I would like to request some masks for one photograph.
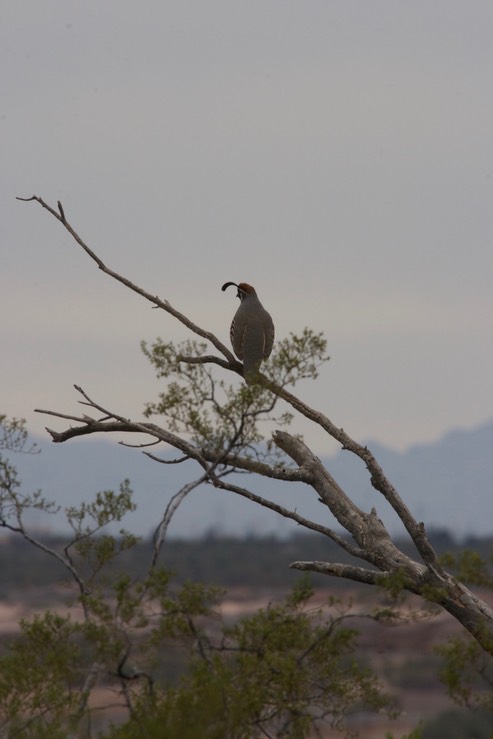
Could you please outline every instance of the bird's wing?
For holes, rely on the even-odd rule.
[[[272,351],[274,340],[275,335],[275,331],[274,324],[271,317],[269,313],[266,312],[264,323],[264,341],[262,358],[267,359],[270,355]]]

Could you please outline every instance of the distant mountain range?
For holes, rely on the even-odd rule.
[[[369,441],[368,445],[414,515],[429,528],[446,529],[460,540],[468,535],[487,536],[493,532],[493,421],[469,431],[458,430],[447,433],[439,442],[414,446],[401,453]],[[135,533],[147,535],[154,529],[171,497],[181,486],[201,475],[198,466],[191,462],[175,465],[161,465],[148,459],[139,450],[122,447],[114,437],[110,439],[75,440],[55,445],[45,438],[33,438],[42,453],[33,455],[12,455],[12,461],[18,469],[25,492],[41,488],[46,498],[55,500],[63,508],[92,498],[98,490],[117,489],[122,479],[129,478],[135,494],[136,510],[122,524]],[[283,537],[299,529],[294,524],[248,501],[205,485],[191,492],[176,512],[169,531],[169,537],[197,538],[209,534],[239,536],[276,534]],[[373,505],[393,533],[401,533],[402,527],[384,499],[372,488],[364,465],[348,452],[341,451],[334,456],[323,459],[332,475],[360,507],[369,511]],[[335,524],[330,513],[319,502],[311,488],[300,484],[281,483],[253,476],[241,475],[238,483],[257,493],[297,510],[305,516],[331,526]],[[66,533],[67,525],[61,512],[51,516],[37,514],[31,517],[32,524],[57,533]]]

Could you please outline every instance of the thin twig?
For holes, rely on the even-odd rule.
[[[182,463],[189,460],[191,458],[188,456],[183,456],[177,459],[173,459],[167,460],[148,452],[143,452],[143,454],[152,460],[162,464],[169,465],[181,464]]]
[[[174,514],[187,495],[193,490],[205,482],[209,477],[207,472],[198,479],[184,486],[176,493],[172,497],[168,503],[162,518],[155,530],[153,538],[153,556],[151,562],[151,568],[155,567],[160,552],[166,536],[169,525]]]

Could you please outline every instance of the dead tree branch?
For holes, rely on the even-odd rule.
[[[61,203],[58,200],[58,212],[39,197],[34,195],[28,198],[17,197],[17,199],[25,202],[36,201],[63,225],[71,236],[97,265],[100,270],[129,289],[143,297],[154,305],[170,314],[194,333],[210,342],[227,360],[226,366],[242,375],[242,368],[228,348],[217,339],[214,334],[203,329],[193,322],[185,315],[173,307],[168,300],[163,300],[156,296],[149,293],[125,277],[106,266],[100,257],[86,244],[67,220]]]

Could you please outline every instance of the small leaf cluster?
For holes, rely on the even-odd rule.
[[[296,385],[302,379],[317,379],[320,367],[331,359],[327,354],[327,342],[323,335],[306,327],[299,336],[291,332],[287,337],[277,342],[276,347],[267,365],[267,374],[277,384],[283,387]]]
[[[35,491],[29,494],[21,493],[21,483],[15,466],[11,463],[9,458],[3,452],[31,454],[37,452],[35,444],[28,446],[28,437],[24,419],[10,419],[0,413],[0,527],[11,528],[20,528],[23,515],[26,510],[33,510],[49,512],[55,512],[59,509],[55,504],[45,499],[40,491]]]
[[[435,651],[444,659],[439,675],[449,694],[457,704],[478,710],[482,709],[493,713],[493,643],[485,622],[484,635],[484,642],[488,647],[481,646],[478,641],[468,637],[452,637],[445,643],[436,647]],[[492,556],[488,562],[478,553],[468,548],[457,553],[447,552],[440,556],[441,563],[453,570],[456,577],[463,582],[493,590],[493,579],[491,568]]]
[[[452,637],[444,644],[438,646],[434,649],[443,659],[443,664],[439,672],[439,677],[446,687],[449,694],[455,702],[461,705],[476,709],[480,708],[488,710],[493,713],[493,659],[473,638]],[[493,654],[493,643],[491,650]]]
[[[25,419],[9,418],[4,414],[0,414],[0,450],[21,453],[32,453],[36,451],[36,445],[34,444],[26,448],[28,438],[28,434],[25,425]]]
[[[484,559],[478,552],[470,549],[466,549],[456,553],[447,552],[440,556],[440,560],[443,565],[448,567],[453,570],[457,578],[461,581],[472,585],[481,586],[493,589],[493,578],[492,571],[493,556],[489,557],[489,562]]]
[[[32,619],[20,621],[20,636],[9,645],[9,650],[0,657],[0,731],[2,736],[49,737],[63,737],[63,727],[67,726],[67,717],[76,712],[80,697],[80,676],[85,666],[78,640],[80,625],[67,616],[61,616],[48,610]]]
[[[136,507],[133,501],[129,480],[124,480],[121,484],[118,493],[108,490],[97,493],[95,500],[89,503],[84,502],[78,506],[69,507],[65,509],[68,524],[74,533],[73,539],[65,548],[64,552],[71,565],[78,565],[80,572],[84,571],[91,580],[121,552],[133,547],[140,540],[125,529],[119,529],[119,539],[101,532],[110,523],[120,522],[125,515],[134,511]]]

